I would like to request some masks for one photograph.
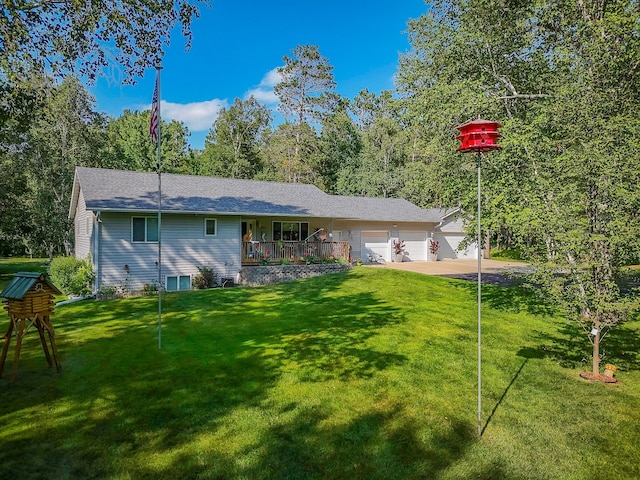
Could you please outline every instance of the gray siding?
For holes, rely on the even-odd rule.
[[[166,285],[166,276],[187,275],[192,277],[198,273],[198,267],[206,266],[213,269],[216,273],[226,276],[236,276],[241,266],[240,217],[217,217],[209,215],[190,215],[162,214],[162,284]],[[140,290],[145,283],[156,283],[158,276],[158,244],[132,242],[132,217],[141,215],[103,212],[99,243],[99,284],[107,286],[120,286],[128,279],[124,266],[129,265],[129,289]],[[205,218],[217,218],[217,236],[205,236],[204,225]]]
[[[74,253],[76,258],[81,259],[85,259],[92,251],[91,239],[94,229],[94,216],[93,212],[87,210],[82,192],[80,192],[76,208],[74,220],[75,221],[74,238]]]

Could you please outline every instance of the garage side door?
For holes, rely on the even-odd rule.
[[[434,234],[434,240],[440,241],[440,247],[438,253],[439,259],[476,259],[476,250],[475,243],[462,250],[458,250],[459,244],[464,240],[465,236],[462,234]]]
[[[361,235],[362,258],[365,262],[370,254],[375,253],[381,256],[387,261],[390,261],[390,252],[388,231],[363,231]]]
[[[426,244],[427,236],[426,232],[407,232],[399,231],[399,238],[405,242],[405,260],[414,261],[425,261],[426,259],[427,248]]]

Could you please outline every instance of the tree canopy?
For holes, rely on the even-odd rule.
[[[569,319],[581,323],[594,347],[592,372],[597,373],[601,353],[599,345],[609,328],[626,318],[632,306],[619,289],[620,267],[640,255],[637,233],[640,229],[638,174],[640,163],[637,141],[640,122],[637,112],[640,89],[640,33],[637,28],[640,16],[636,1],[553,3],[498,1],[478,1],[435,2],[427,14],[409,23],[409,32],[413,50],[401,58],[398,83],[405,105],[403,117],[408,129],[422,132],[417,141],[422,157],[412,170],[421,172],[430,197],[449,204],[459,202],[470,212],[475,192],[469,159],[455,153],[455,127],[479,115],[501,121],[504,151],[487,156],[483,173],[483,229],[494,234],[504,232],[524,246],[529,260],[537,266],[538,282],[565,310]],[[420,195],[419,185],[411,188],[412,195]],[[429,176],[447,180],[439,182],[429,181]]]
[[[265,105],[260,104],[253,96],[246,100],[236,98],[230,107],[222,109],[214,123],[205,142],[205,148],[199,157],[198,174],[238,178],[252,178],[258,174],[262,168],[261,148],[263,141],[263,135],[271,122],[271,114]]]
[[[169,32],[180,22],[188,46],[191,39],[191,20],[199,15],[197,3],[208,5],[206,0],[147,1],[135,0],[105,0],[98,2],[82,2],[67,0],[21,0],[4,2],[0,15],[0,67],[9,81],[21,75],[25,69],[36,68],[56,74],[73,73],[94,81],[97,74],[105,67],[116,64],[123,68],[127,81],[132,82],[136,76],[141,76],[145,69],[159,64],[163,53],[162,47],[169,44]]]

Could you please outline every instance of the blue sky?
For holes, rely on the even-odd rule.
[[[282,58],[299,45],[316,45],[332,66],[338,93],[351,99],[365,88],[377,93],[393,88],[393,76],[397,68],[399,54],[408,51],[407,20],[418,17],[428,10],[424,0],[325,0],[321,2],[298,0],[212,0],[212,8],[201,8],[201,17],[194,21],[192,47],[185,52],[185,41],[178,30],[172,33],[171,45],[165,52],[161,81],[162,116],[164,120],[174,119],[184,122],[191,132],[190,144],[195,148],[202,148],[207,134],[220,109],[233,103],[234,98],[248,98],[251,94],[274,110],[277,106],[273,92],[275,69],[283,64]],[[115,69],[89,89],[96,99],[98,110],[117,117],[126,109],[135,110],[148,109],[151,101],[155,71],[151,69],[133,86],[121,84],[122,75]]]

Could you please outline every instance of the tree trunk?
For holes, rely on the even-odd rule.
[[[599,375],[599,368],[600,358],[599,353],[600,333],[599,329],[593,340],[593,350],[592,371],[593,375]]]
[[[490,241],[491,237],[489,232],[487,232],[485,236],[483,254],[483,258],[485,259],[489,259],[490,257],[490,245],[491,247]]]

